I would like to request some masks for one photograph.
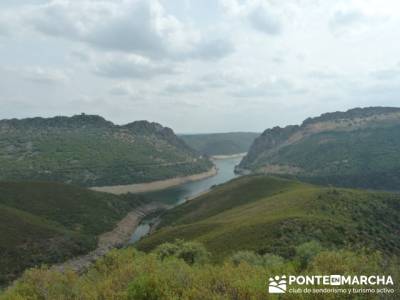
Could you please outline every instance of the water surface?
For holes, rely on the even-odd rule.
[[[239,162],[243,158],[239,157],[230,158],[215,160],[214,162],[218,170],[217,175],[198,181],[186,183],[179,186],[158,191],[146,193],[144,194],[154,200],[169,205],[173,207],[183,203],[188,199],[192,198],[208,190],[215,185],[221,184],[230,180],[237,176],[234,173],[234,168]],[[154,218],[150,220],[144,220],[137,228],[133,234],[130,242],[133,243],[137,241],[148,233],[150,229],[150,223],[154,222]]]

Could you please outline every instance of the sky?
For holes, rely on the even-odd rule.
[[[0,8],[0,119],[79,114],[98,114],[118,124],[122,124],[144,119],[160,123],[182,133],[241,131],[262,131],[269,127],[301,123],[306,118],[328,112],[368,106],[400,106],[400,1],[392,0],[200,0],[1,0]]]

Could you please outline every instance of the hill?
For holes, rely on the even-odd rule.
[[[268,176],[246,176],[216,187],[210,192],[170,211],[165,214],[160,229],[140,242],[137,247],[147,252],[140,252],[132,247],[113,251],[90,267],[87,272],[80,274],[72,271],[63,273],[45,267],[29,270],[0,296],[1,300],[24,299],[133,299],[137,300],[176,299],[277,299],[268,293],[268,278],[283,274],[304,276],[340,274],[344,276],[367,276],[381,274],[390,275],[395,285],[344,285],[337,287],[346,290],[346,299],[398,299],[400,239],[399,232],[400,195],[346,189],[326,188]],[[279,299],[343,299],[343,294],[321,292],[312,295],[290,292],[304,286],[289,284],[286,294],[279,295]],[[360,288],[386,290],[382,292],[362,292]],[[324,289],[333,287],[325,285],[309,285],[309,287]],[[353,293],[347,293],[354,287],[357,291]]]
[[[284,128],[277,127],[267,130],[255,140],[248,153],[236,169],[240,173],[256,173],[277,174],[298,178],[302,180],[320,184],[330,184],[340,186],[393,190],[397,190],[400,182],[400,108],[380,107],[371,107],[369,108],[358,108],[343,112],[328,113],[316,118],[307,119],[299,126],[288,126]]]
[[[247,132],[232,132],[230,133],[223,133],[203,134],[181,135],[180,136],[190,147],[205,155],[211,156],[218,155],[231,155],[235,154],[244,153],[248,151],[255,138],[259,136],[259,133]]]
[[[313,240],[328,248],[358,248],[365,247],[398,256],[400,252],[400,238],[398,234],[400,227],[398,220],[400,216],[400,194],[369,192],[359,190],[326,188],[284,179],[259,175],[239,178],[217,187],[210,192],[168,212],[163,216],[160,228],[151,235],[138,243],[138,249],[148,251],[165,242],[173,241],[178,238],[200,242],[213,254],[216,260],[220,260],[240,250],[250,250],[261,254],[270,253],[290,259],[295,253],[296,247],[303,243]]]
[[[114,251],[99,261],[86,272],[80,275],[73,272],[61,273],[45,268],[30,270],[24,274],[22,278],[1,295],[0,300],[27,299],[73,299],[90,300],[94,299],[149,300],[202,300],[206,299],[233,300],[297,299],[301,300],[352,299],[398,299],[398,282],[399,270],[395,260],[389,260],[374,252],[335,251],[323,249],[310,248],[310,244],[305,244],[298,248],[296,256],[293,260],[285,260],[275,255],[258,255],[251,252],[238,252],[223,264],[210,264],[204,247],[196,243],[177,242],[173,244],[164,244],[150,254],[141,253],[132,248]],[[335,287],[345,289],[346,295],[339,293],[318,293],[312,294],[291,292],[305,287],[294,284],[289,285],[286,294],[272,295],[268,293],[268,279],[278,274],[287,274],[301,276],[319,274],[323,275],[338,274],[355,275],[362,274],[366,276],[381,274],[391,274],[394,285],[355,285]],[[352,290],[352,287],[385,290],[388,292],[356,292],[349,294],[347,290]],[[312,285],[313,288],[326,289],[327,285]]]
[[[77,187],[56,183],[34,182],[0,182],[0,285],[16,278],[24,269],[44,263],[53,263],[63,261],[71,257],[85,253],[95,248],[97,244],[97,236],[102,233],[113,229],[116,223],[135,207],[144,201],[141,197],[130,195],[119,197],[113,195],[91,191]]]
[[[128,184],[146,182],[193,174],[208,171],[212,165],[210,161],[202,157],[177,137],[171,129],[163,127],[159,124],[145,121],[138,121],[123,126],[115,125],[99,116],[82,114],[71,117],[40,118],[0,120],[0,180],[25,180],[54,181],[75,184],[83,186],[96,186]]]

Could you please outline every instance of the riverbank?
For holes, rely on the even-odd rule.
[[[230,159],[237,158],[241,158],[245,156],[246,156],[247,152],[243,153],[239,153],[230,155],[215,155],[211,156],[211,159],[215,160]]]
[[[151,194],[152,199],[162,202],[166,201],[171,208],[199,197],[209,192],[215,186],[226,182],[236,177],[233,171],[235,166],[240,162],[240,158],[236,154],[234,158],[224,159],[213,160],[219,173],[215,176],[206,179],[182,185],[181,187],[177,187],[171,190],[159,191]],[[149,235],[157,229],[160,220],[156,218],[149,220],[144,220],[135,232],[134,235],[134,243],[143,237]]]
[[[81,272],[87,269],[94,261],[103,256],[113,249],[124,246],[128,244],[132,235],[144,217],[158,210],[167,208],[166,206],[160,203],[151,203],[139,207],[127,214],[116,226],[113,230],[100,235],[98,239],[98,244],[96,249],[86,254],[71,259],[61,264],[52,267],[59,271],[72,270],[77,272]]]
[[[142,237],[144,237],[150,235],[156,231],[161,221],[161,216],[158,216],[158,217],[152,220],[152,222],[148,223],[149,227],[148,232],[143,235]],[[179,205],[181,205],[188,202],[198,198],[208,193],[213,189],[211,187],[201,192],[186,198],[184,202]],[[166,209],[168,210],[174,207],[170,207]]]
[[[196,181],[208,178],[216,175],[218,171],[214,165],[209,171],[197,174],[181,177],[177,177],[169,179],[144,183],[125,185],[108,186],[100,187],[92,187],[89,189],[97,191],[110,193],[118,195],[122,194],[131,193],[143,193],[161,190],[181,185],[189,182]]]

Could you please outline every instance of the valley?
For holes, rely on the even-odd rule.
[[[260,133],[250,132],[231,132],[227,133],[220,133],[198,134],[182,134],[178,136],[192,148],[204,155],[211,156],[221,156],[225,157],[239,154],[246,153],[249,149],[254,140],[260,135]]]
[[[155,299],[171,299],[165,294],[191,299],[199,290],[213,298],[229,299],[236,293],[243,295],[243,299],[263,299],[266,295],[259,278],[260,274],[313,272],[322,269],[329,273],[350,272],[364,264],[370,272],[385,272],[381,267],[389,262],[394,266],[389,270],[397,280],[399,273],[395,271],[400,255],[400,193],[375,189],[396,190],[396,168],[400,112],[391,108],[367,108],[327,114],[304,121],[302,125],[268,129],[253,141],[253,134],[239,133],[182,136],[158,124],[142,121],[121,126],[112,124],[97,116],[80,115],[69,118],[32,119],[0,121],[0,158],[7,162],[2,168],[0,187],[0,285],[9,285],[0,299],[24,299],[25,291],[42,299],[44,290],[58,299],[77,299],[69,293],[78,293],[84,299],[102,298],[147,299],[149,294],[156,293]],[[240,270],[249,280],[239,279],[249,285],[261,285],[250,290],[232,286],[222,291],[207,288],[219,282],[218,276],[233,285],[233,278],[226,275]],[[183,269],[194,281],[185,289],[182,282],[175,282],[173,274],[181,274]],[[66,167],[77,154],[80,158],[79,168],[67,171]],[[97,286],[118,280],[122,283],[115,287]],[[81,177],[90,166],[91,176]],[[124,282],[116,269],[126,273]],[[42,290],[37,287],[46,283],[52,283]],[[151,277],[147,277],[146,268],[151,268]],[[65,286],[60,290],[53,290],[53,286]],[[11,156],[17,159],[14,170]],[[45,143],[53,146],[43,149]],[[337,263],[341,270],[333,268]]]
[[[218,185],[222,184],[236,177],[234,170],[235,166],[239,163],[242,156],[213,160],[218,171],[216,175],[202,180],[187,183],[179,186],[158,191],[149,192],[145,194],[148,198],[163,204],[171,209],[195,198],[203,194],[207,193]],[[145,219],[134,232],[131,238],[131,243],[135,243],[143,237],[155,230],[162,216],[156,216],[154,217]]]

